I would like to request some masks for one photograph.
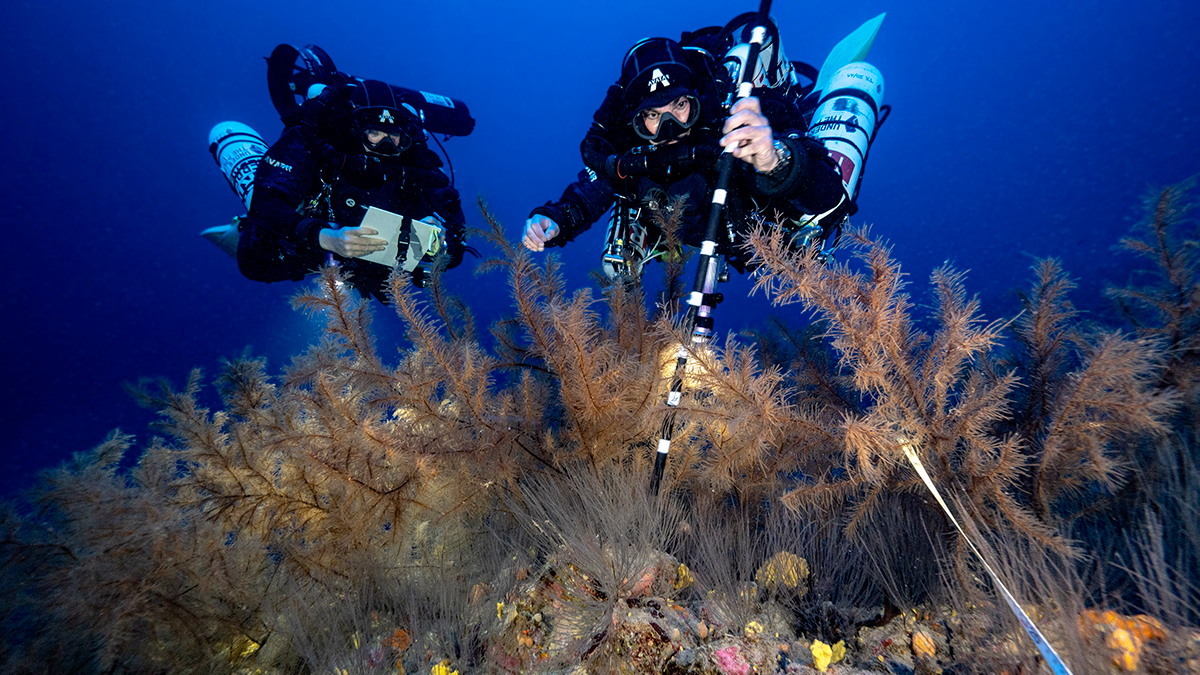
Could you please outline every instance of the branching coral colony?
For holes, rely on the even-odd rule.
[[[1196,419],[1194,242],[1178,239],[1189,184],[1164,191],[1144,236],[1124,245],[1155,260],[1162,276],[1153,285],[1112,291],[1144,319],[1136,336],[1083,329],[1066,297],[1073,285],[1054,261],[1038,262],[1024,312],[1010,323],[984,323],[956,271],[934,272],[932,333],[921,331],[898,264],[864,229],[845,236],[849,260],[820,265],[767,230],[754,235],[759,288],[779,303],[801,303],[817,320],[803,332],[786,328],[690,350],[686,389],[661,499],[646,490],[674,355],[687,338],[671,320],[672,297],[650,318],[638,289],[567,292],[555,257],[542,266],[505,240],[503,228],[484,211],[498,256],[483,267],[508,275],[515,314],[493,328],[494,354],[480,346],[468,308],[435,287],[424,297],[398,279],[390,289],[410,341],[390,366],[370,333],[370,314],[331,267],[295,303],[325,327],[324,338],[275,379],[257,359],[230,362],[216,381],[222,409],[204,408],[199,372],[178,392],[165,383],[140,384],[138,396],[162,412],[165,437],[149,443],[130,471],[118,469],[132,438],[120,434],[43,477],[27,506],[3,511],[5,666],[77,672],[605,672],[770,672],[847,661],[867,667],[1034,672],[1033,650],[1004,622],[966,549],[931,505],[902,452],[912,448],[955,504],[987,556],[1078,664],[1138,663],[1151,623],[1080,613],[1084,603],[1138,600],[1173,627],[1196,621],[1196,464],[1191,454]],[[1106,597],[1086,598],[1078,574],[1118,563],[1124,582]],[[1096,547],[1113,512],[1141,514],[1146,526],[1125,520],[1123,545]],[[956,596],[976,617],[936,618]]]

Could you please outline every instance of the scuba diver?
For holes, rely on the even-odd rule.
[[[281,44],[269,60],[268,77],[273,99],[285,125],[281,138],[268,149],[248,126],[227,122],[215,126],[210,137],[210,150],[249,210],[232,225],[206,230],[204,235],[236,256],[241,274],[255,281],[299,280],[329,262],[348,270],[347,279],[365,297],[370,294],[386,304],[385,286],[394,267],[410,273],[414,284],[423,287],[435,256],[444,255],[446,268],[456,267],[470,248],[464,244],[465,221],[458,194],[438,155],[427,146],[431,131],[465,136],[475,125],[461,101],[338,73],[325,53],[311,44],[302,51]]]
[[[683,34],[680,40],[647,37],[634,45],[623,59],[620,78],[608,91],[580,147],[585,168],[558,200],[533,209],[523,231],[523,244],[531,251],[568,244],[612,207],[602,259],[603,269],[611,281],[636,282],[645,263],[669,252],[656,218],[680,196],[687,196],[676,235],[681,244],[699,248],[706,232],[705,219],[717,182],[716,159],[725,148],[736,158],[729,180],[717,253],[729,265],[743,273],[751,256],[744,240],[758,220],[783,229],[794,247],[817,246],[817,257],[824,259],[824,247],[834,245],[844,223],[856,210],[854,203],[863,160],[876,129],[883,84],[877,70],[863,62],[849,65],[874,71],[878,91],[853,91],[866,86],[834,82],[823,93],[814,89],[822,78],[812,66],[786,60],[773,23],[768,40],[756,58],[752,95],[732,104],[731,78],[747,55],[744,33],[755,15],[742,15],[728,25]],[[837,145],[848,140],[854,144],[857,154]],[[801,87],[801,74],[812,81]]]

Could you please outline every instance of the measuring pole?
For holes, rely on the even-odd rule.
[[[729,181],[735,159],[730,145],[724,149],[717,162],[718,178],[713,194],[705,237],[701,246],[697,271],[692,291],[688,297],[688,307],[684,322],[693,346],[698,347],[708,342],[713,334],[712,310],[723,298],[715,290],[719,267],[716,242],[726,200]],[[682,344],[676,357],[676,365],[667,401],[669,409],[662,426],[651,482],[651,494],[658,494],[676,422],[677,408],[682,398],[683,380],[688,358],[686,349]],[[756,25],[752,30],[747,59],[741,66],[736,81],[736,100],[740,101],[751,94],[753,87],[753,77],[762,45],[765,40],[771,0],[762,0]]]

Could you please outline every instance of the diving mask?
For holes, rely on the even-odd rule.
[[[411,147],[413,143],[412,135],[397,131],[384,131],[376,129],[365,129],[362,135],[362,140],[367,149],[371,152],[382,155],[398,155]]]
[[[655,144],[673,141],[684,135],[699,119],[699,101],[695,96],[685,95],[660,108],[644,109],[634,117],[634,129],[638,136]],[[680,117],[686,117],[687,122],[681,121]],[[655,132],[649,131],[652,126]]]

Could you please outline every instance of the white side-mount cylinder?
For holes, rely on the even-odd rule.
[[[831,77],[814,113],[808,134],[820,140],[839,167],[846,194],[852,200],[856,198],[862,170],[877,123],[884,96],[884,81],[879,69],[865,62],[853,62],[841,68]]]
[[[227,121],[218,124],[211,129],[209,139],[209,149],[234,191],[242,201],[246,208],[249,209],[253,194],[253,182],[259,162],[268,149],[268,145],[256,131],[247,125],[237,122]]]

